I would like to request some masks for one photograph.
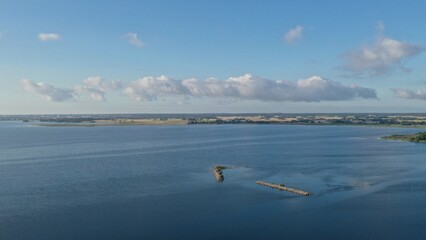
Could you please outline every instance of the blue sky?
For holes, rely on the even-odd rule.
[[[190,112],[426,112],[426,70],[425,66],[426,28],[424,28],[426,3],[422,1],[358,1],[349,3],[340,1],[183,1],[40,1],[1,0],[0,8],[0,114],[33,113],[139,113]]]

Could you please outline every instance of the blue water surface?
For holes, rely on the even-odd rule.
[[[40,127],[18,122],[0,122],[0,240],[99,239],[180,239],[184,240],[223,239],[426,239],[426,144],[380,140],[381,135],[413,133],[419,129],[395,128],[327,126],[246,125],[135,126],[109,127]],[[280,183],[312,192],[314,196],[304,197],[256,185],[258,180]],[[217,184],[212,173],[212,167],[219,164],[233,167],[224,171],[225,181]]]

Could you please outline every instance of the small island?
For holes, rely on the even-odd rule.
[[[393,135],[382,137],[382,139],[391,140],[395,140],[412,142],[421,143],[426,143],[426,132],[421,132],[413,134],[397,135]]]
[[[217,182],[222,182],[224,181],[224,177],[222,171],[223,170],[224,170],[228,167],[219,165],[213,168],[213,172]]]

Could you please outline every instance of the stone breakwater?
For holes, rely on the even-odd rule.
[[[280,190],[281,191],[286,191],[297,194],[304,196],[310,196],[313,194],[302,190],[286,187],[282,184],[281,185],[277,184],[269,183],[261,181],[257,181],[256,184],[269,187]]]

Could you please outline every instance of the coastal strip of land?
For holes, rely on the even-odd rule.
[[[421,132],[413,134],[397,135],[395,135],[385,136],[381,138],[387,140],[403,141],[421,143],[426,143],[426,132]]]
[[[36,126],[49,127],[85,127],[108,126],[127,126],[150,125],[187,125],[188,121],[185,119],[177,119],[173,118],[169,119],[114,119],[113,120],[103,119],[87,121],[75,122],[59,121],[61,122],[51,121],[45,121],[33,124]]]
[[[0,120],[11,121],[16,120],[30,123],[37,126],[52,127],[83,127],[106,126],[126,126],[149,125],[210,125],[233,124],[267,124],[290,125],[308,125],[331,126],[360,126],[383,127],[414,128],[426,128],[426,114],[298,114],[270,113],[268,114],[121,114],[99,115],[95,114],[83,115],[42,115],[0,116]]]

